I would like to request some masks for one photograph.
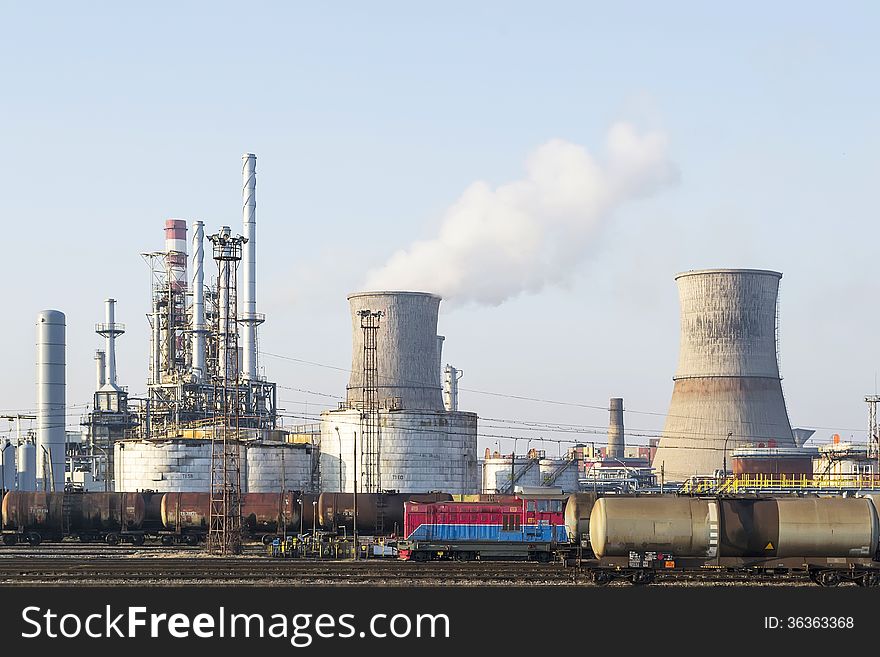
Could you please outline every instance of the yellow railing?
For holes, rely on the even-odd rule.
[[[805,491],[825,489],[835,489],[880,490],[880,476],[868,474],[837,474],[821,475],[817,477],[750,474],[746,475],[729,476],[724,478],[693,478],[685,482],[677,491],[682,494],[732,494],[745,491],[780,489]]]

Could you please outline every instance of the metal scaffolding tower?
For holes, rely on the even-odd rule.
[[[869,395],[864,398],[868,405],[869,413],[868,456],[877,460],[878,472],[880,474],[880,428],[878,428],[877,406],[880,401],[880,395]]]
[[[360,310],[361,327],[364,333],[362,407],[361,411],[362,427],[362,479],[364,492],[372,493],[381,492],[380,448],[379,403],[377,349],[377,337],[382,311]]]
[[[223,227],[218,234],[210,236],[213,246],[213,256],[218,265],[219,323],[217,334],[219,366],[213,380],[214,396],[214,428],[212,444],[211,481],[211,497],[207,546],[210,552],[222,555],[239,553],[241,549],[241,500],[240,431],[241,383],[238,342],[237,291],[237,269],[242,257],[242,244],[247,240],[239,236],[232,236],[228,227]]]

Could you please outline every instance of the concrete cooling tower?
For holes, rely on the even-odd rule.
[[[778,366],[776,334],[778,284],[783,274],[773,271],[738,269],[714,269],[685,272],[676,276],[680,296],[681,318],[680,353],[668,415],[653,465],[658,476],[662,467],[666,481],[682,481],[693,475],[710,475],[723,467],[725,456],[729,465],[732,449],[749,446],[796,447],[783,396]]]
[[[478,493],[480,476],[477,458],[477,416],[473,413],[445,410],[442,397],[441,351],[442,340],[437,334],[440,296],[419,292],[383,292],[352,293],[349,297],[352,326],[352,364],[345,402],[336,410],[322,412],[320,469],[322,491],[353,492],[356,480],[358,492],[378,492],[389,489],[408,494],[436,490],[452,493]],[[365,358],[376,364],[369,378],[375,378],[379,414],[364,413]],[[380,314],[375,335],[375,350],[365,350],[365,335],[360,314],[364,311]]]

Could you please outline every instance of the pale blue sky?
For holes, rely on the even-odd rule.
[[[5,292],[0,410],[34,408],[34,317],[44,307],[67,313],[69,403],[87,404],[93,384],[94,327],[106,296],[118,298],[118,318],[130,327],[119,343],[120,382],[141,393],[146,381],[148,273],[137,253],[161,248],[163,219],[172,216],[240,227],[240,154],[258,154],[259,309],[269,316],[260,336],[262,350],[342,367],[351,357],[346,296],[395,251],[434,233],[442,214],[474,180],[497,184],[521,177],[526,155],[552,137],[598,149],[610,124],[621,119],[667,135],[680,183],[614,214],[566,285],[519,297],[498,307],[467,306],[440,314],[448,361],[464,369],[463,388],[602,406],[610,396],[626,397],[627,416],[631,429],[659,429],[669,399],[678,346],[677,271],[705,267],[755,267],[781,270],[781,362],[790,414],[795,425],[827,427],[848,436],[868,423],[863,394],[873,392],[880,359],[876,330],[876,197],[880,127],[876,3],[553,3],[234,3],[3,3],[0,27],[0,172],[6,245],[0,263]],[[485,416],[604,426],[608,413],[462,392],[462,407]],[[346,376],[334,370],[266,358],[267,374],[284,386],[343,395]],[[286,389],[281,396],[291,414],[316,413],[326,399]]]

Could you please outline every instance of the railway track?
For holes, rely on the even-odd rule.
[[[280,586],[575,586],[590,585],[590,578],[584,571],[559,565],[510,562],[459,563],[447,562],[421,564],[393,561],[292,561],[243,556],[231,558],[208,557],[203,555],[135,558],[108,556],[97,558],[60,558],[33,554],[26,557],[10,556],[0,560],[0,585],[110,586],[125,585],[169,586],[174,585],[211,585],[224,586],[242,584]],[[733,585],[784,586],[811,585],[802,577],[754,576],[746,579],[714,573],[681,575],[661,579],[653,586],[729,586]]]

